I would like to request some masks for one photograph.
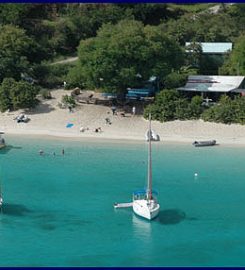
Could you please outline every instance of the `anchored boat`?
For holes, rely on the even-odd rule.
[[[195,141],[191,144],[196,147],[208,146],[212,146],[216,145],[216,140],[211,140],[209,141]]]
[[[160,210],[160,206],[156,199],[155,194],[152,189],[152,163],[151,150],[152,152],[151,146],[152,136],[151,131],[152,133],[151,126],[151,113],[149,116],[149,134],[150,134],[148,142],[148,171],[147,186],[146,190],[141,191],[137,191],[133,193],[133,205],[132,203],[134,213],[140,216],[149,220],[151,220],[158,216]]]
[[[145,190],[135,191],[133,194],[133,202],[121,203],[114,203],[114,207],[115,209],[120,208],[124,208],[133,207],[133,210],[135,214],[149,220],[151,220],[158,216],[160,210],[160,206],[156,199],[156,192],[152,190],[152,168],[151,147],[152,136],[151,123],[151,115],[149,115],[149,130],[148,130],[150,137],[149,135],[148,146],[148,170],[147,189]]]

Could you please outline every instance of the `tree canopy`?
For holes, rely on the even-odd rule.
[[[125,92],[127,88],[140,86],[153,75],[157,76],[160,80],[160,86],[170,89],[183,85],[187,75],[199,74],[244,75],[245,71],[245,43],[244,39],[245,9],[245,4],[221,4],[218,12],[208,9],[216,4],[171,4],[161,3],[117,4],[102,3],[90,4],[82,3],[46,4],[18,4],[0,4],[0,84],[5,79],[11,77],[18,83],[22,78],[34,78],[36,83],[43,87],[55,87],[65,80],[69,81],[69,86],[94,89],[117,93]],[[221,57],[202,54],[199,42],[233,42],[233,51],[226,56],[226,61]],[[58,66],[51,66],[50,61],[72,55],[76,53],[80,56],[77,66],[70,64]],[[174,118],[181,114],[188,115],[191,107],[186,111],[180,111],[186,106],[186,99],[181,99],[178,103]],[[187,55],[185,51],[185,42],[191,42],[190,50],[194,52]],[[3,100],[8,104],[7,89]]]
[[[35,86],[30,84],[30,83],[22,81],[17,82],[12,78],[5,78],[2,83],[0,87],[0,109],[1,111],[5,111],[9,109],[14,110],[22,108],[28,108],[33,107],[36,103],[36,96],[38,92],[38,88]]]
[[[141,22],[130,20],[124,20],[115,25],[109,24],[104,25],[98,32],[96,37],[81,41],[79,48],[79,64],[76,72],[82,74],[83,79],[88,87],[105,89],[112,92],[121,92],[125,91],[127,87],[132,87],[135,83],[137,78],[136,75],[140,74],[144,79],[148,79],[151,75],[158,76],[161,80],[173,70],[178,69],[183,64],[184,54],[180,47],[176,42],[165,35],[158,27],[150,26],[145,27]]]
[[[231,75],[245,75],[245,35],[241,35],[237,40],[235,44],[234,48],[230,54],[223,66],[221,67],[219,72],[222,74]]]
[[[1,58],[0,65],[0,82],[6,77],[12,77],[16,79],[20,79],[22,72],[26,72],[30,66],[31,57],[34,50],[33,46],[33,40],[26,35],[24,30],[12,25],[5,25],[0,27],[0,60]]]

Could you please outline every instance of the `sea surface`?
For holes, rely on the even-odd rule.
[[[135,216],[131,209],[113,209],[113,202],[130,202],[132,191],[145,187],[147,171],[147,146],[146,142],[74,141],[24,137],[7,137],[8,148],[0,151],[0,175],[4,204],[0,218],[0,266],[179,266],[245,266],[245,148],[220,146],[196,148],[188,144],[153,144],[153,186],[158,192],[158,199],[161,206],[161,211],[158,218],[150,222]],[[39,155],[40,148],[44,151],[44,156]],[[60,153],[64,147],[65,154]]]

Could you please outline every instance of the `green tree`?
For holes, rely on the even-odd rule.
[[[36,105],[36,96],[39,90],[37,87],[27,82],[22,81],[18,82],[16,81],[12,78],[5,78],[2,83],[0,87],[0,107],[1,111],[4,111],[8,109],[13,109],[15,110],[21,108],[30,108]]]
[[[107,24],[100,29],[96,38],[92,38],[82,41],[79,47],[79,63],[78,68],[84,79],[87,86],[93,88],[101,88],[111,92],[124,92],[126,88],[134,86],[137,80],[137,74],[140,74],[145,80],[154,75],[162,79],[174,69],[178,69],[183,62],[183,54],[181,49],[176,43],[169,38],[157,27],[148,26],[144,27],[141,22],[133,21],[122,21],[116,25]]]
[[[202,117],[204,121],[211,121],[221,123],[229,124],[235,122],[236,122],[236,117],[234,107],[234,105],[230,97],[226,96],[227,95],[222,95],[219,101],[219,104],[209,108],[202,114]]]
[[[78,63],[76,67],[71,68],[65,80],[69,82],[68,87],[69,89],[73,88],[78,87],[82,89],[86,87],[87,86],[85,82],[86,80],[86,79],[82,71],[81,72],[82,68],[80,63]]]
[[[238,36],[242,31],[242,27],[239,23],[234,20],[234,17],[225,13],[211,14],[207,13],[192,14],[194,13],[182,15],[178,20],[170,20],[165,23],[161,25],[162,29],[169,35],[170,35],[183,46],[185,45],[185,42],[194,40],[198,42],[228,42],[233,40],[233,38]],[[241,30],[239,31],[239,27]]]
[[[153,120],[157,120],[162,122],[176,119],[176,109],[178,105],[182,107],[182,106],[184,102],[180,102],[180,96],[178,91],[174,90],[163,90],[158,93],[154,102],[154,104],[148,105],[144,111],[144,116],[147,117],[149,113],[150,112],[151,112]]]
[[[28,7],[26,4],[8,4],[4,3],[6,4],[0,4],[0,23],[3,24],[13,24],[17,25],[21,23],[22,20],[26,14]]]
[[[10,94],[12,88],[15,84],[15,80],[11,78],[5,78],[0,86],[0,110],[3,112],[9,109],[12,109],[12,102]]]
[[[37,102],[36,100],[36,96],[39,91],[39,90],[36,86],[24,81],[20,81],[14,83],[10,92],[10,96],[12,101],[12,105],[14,110],[21,108],[30,108],[35,106]]]
[[[200,96],[195,96],[193,97],[192,97],[190,105],[189,103],[190,118],[195,119],[199,119],[203,111],[202,102],[203,102],[203,98]]]
[[[187,80],[187,75],[185,74],[174,72],[169,74],[168,74],[165,79],[164,84],[165,88],[168,89],[174,89],[182,86],[185,85],[185,84]]]
[[[235,45],[233,50],[230,54],[229,58],[225,61],[224,65],[220,68],[219,72],[220,74],[229,75],[245,75],[245,35],[242,35],[236,40]]]
[[[189,106],[189,101],[185,98],[179,97],[175,102],[175,108],[174,119],[169,119],[172,120],[176,119],[183,120],[190,119],[191,117]]]
[[[240,97],[236,96],[233,102],[234,116],[236,124],[237,123],[239,123],[243,125],[245,124],[245,98],[244,96]]]
[[[30,66],[29,64],[28,57],[30,53],[32,42],[30,38],[26,36],[25,31],[17,27],[11,25],[7,25],[0,27],[0,60],[1,58],[0,65],[0,82],[6,77],[12,77],[16,79],[20,79],[21,73],[27,72]]]
[[[185,63],[189,66],[200,67],[200,63],[202,54],[202,47],[200,43],[196,42],[192,42],[186,47],[187,55],[187,63]]]

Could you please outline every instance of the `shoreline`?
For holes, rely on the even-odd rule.
[[[130,107],[126,112],[123,118],[120,113],[121,107],[116,115],[112,114],[111,107],[101,105],[87,104],[78,104],[72,113],[67,109],[62,109],[58,106],[64,94],[67,94],[67,90],[57,89],[52,91],[52,100],[42,100],[36,108],[29,110],[20,110],[12,112],[0,113],[0,130],[5,131],[5,137],[9,136],[26,136],[66,140],[83,141],[114,141],[135,142],[145,142],[145,134],[148,129],[148,121],[141,115],[131,115]],[[160,137],[160,142],[155,142],[159,144],[170,143],[190,144],[195,141],[216,140],[217,144],[222,145],[240,146],[245,147],[245,126],[235,124],[227,125],[218,123],[206,122],[202,120],[189,120],[185,121],[175,120],[176,121],[164,122],[152,121],[152,128]],[[18,123],[13,119],[21,113],[26,114],[31,120],[27,123]],[[102,131],[97,133],[94,131],[100,127]],[[108,117],[111,123],[109,124],[105,121]],[[86,131],[80,132],[81,126]],[[72,124],[69,128],[66,126]]]
[[[56,131],[52,132],[43,130],[35,131],[29,130],[24,132],[15,132],[17,131],[12,132],[10,131],[5,134],[5,138],[12,137],[18,137],[27,138],[25,137],[34,138],[38,138],[46,140],[74,141],[75,142],[94,142],[99,143],[108,142],[118,144],[116,143],[139,144],[147,142],[145,141],[144,136],[140,137],[132,137],[114,136],[106,135],[106,136],[102,133],[91,136],[91,134],[83,135],[85,134],[64,133]],[[165,138],[161,138],[159,142],[151,142],[154,144],[158,144],[162,145],[166,144],[170,145],[175,144],[184,145],[188,145],[192,146],[193,138],[188,138],[176,136],[166,136]],[[221,139],[217,140],[217,144],[215,147],[223,146],[228,147],[245,147],[245,139],[241,140],[234,138],[229,139]],[[208,140],[203,138],[202,140]]]

